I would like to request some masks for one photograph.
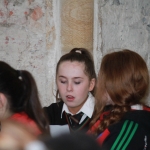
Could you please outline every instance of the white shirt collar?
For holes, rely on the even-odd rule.
[[[95,100],[95,99],[91,93],[89,91],[89,93],[88,97],[86,101],[82,107],[76,114],[80,113],[78,112],[83,112],[85,114],[90,118],[91,118],[94,110]],[[64,102],[61,114],[61,119],[62,117],[62,115],[64,111],[67,113],[71,114],[72,115],[73,115],[69,110],[66,104]]]
[[[137,105],[133,105],[132,104],[131,109],[136,110],[143,110],[143,106],[139,104],[135,104]]]

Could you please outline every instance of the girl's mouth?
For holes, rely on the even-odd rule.
[[[70,95],[67,95],[66,97],[67,101],[72,101],[76,98]]]

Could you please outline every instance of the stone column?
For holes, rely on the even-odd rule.
[[[61,15],[61,37],[62,49],[63,53],[65,53],[71,50],[72,48],[77,47],[83,47],[88,49],[91,50],[93,49],[93,8],[94,3],[93,0],[61,0],[61,9],[60,7]]]

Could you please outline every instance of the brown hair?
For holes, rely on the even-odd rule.
[[[96,75],[94,67],[94,63],[93,58],[91,54],[87,49],[83,48],[73,48],[70,52],[62,56],[58,62],[56,68],[56,76],[58,72],[58,69],[61,63],[67,61],[72,61],[70,62],[76,61],[82,63],[84,63],[85,67],[85,74],[89,77],[89,81],[90,80],[94,78],[96,79]],[[57,101],[60,100],[62,99],[58,98],[59,91],[57,89],[56,98]],[[95,93],[95,88],[90,92],[94,95]]]
[[[146,93],[148,88],[149,82],[149,76],[147,66],[145,62],[141,56],[135,52],[125,49],[124,50],[108,54],[103,57],[102,61],[98,78],[98,81],[96,93],[96,103],[95,108],[94,117],[90,125],[94,124],[99,117],[102,112],[103,112],[105,107],[107,103],[108,98],[106,97],[106,93],[108,93],[113,104],[112,110],[110,114],[104,118],[96,132],[97,133],[101,132],[105,129],[111,124],[118,122],[121,118],[125,112],[129,111],[131,109],[130,106],[136,104],[141,104],[142,100]]]

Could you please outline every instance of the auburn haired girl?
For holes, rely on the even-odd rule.
[[[145,62],[141,56],[135,52],[126,49],[121,51],[115,52],[108,54],[103,57],[99,73],[96,94],[96,100],[95,111],[93,119],[91,123],[92,126],[89,132],[91,132],[97,135],[97,139],[105,150],[109,149],[114,150],[119,149],[117,150],[128,149],[145,149],[150,148],[150,120],[149,122],[150,114],[150,108],[147,106],[145,104],[144,98],[148,89],[149,83],[149,76],[148,69]]]

